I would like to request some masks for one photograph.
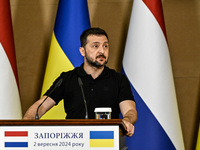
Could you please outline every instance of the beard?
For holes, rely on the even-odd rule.
[[[108,61],[108,58],[106,61],[106,56],[102,55],[97,56],[96,59],[96,60],[94,60],[90,57],[86,54],[88,53],[85,54],[86,60],[88,63],[89,64],[94,67],[98,68],[102,68],[101,67],[106,65]],[[97,61],[97,58],[98,58],[101,57],[105,58],[105,62],[102,64]]]

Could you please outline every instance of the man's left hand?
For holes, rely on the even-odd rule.
[[[131,137],[134,133],[135,129],[134,125],[130,123],[131,122],[124,120],[126,119],[122,119],[123,123],[124,121],[125,126],[127,133],[126,131],[126,136]]]

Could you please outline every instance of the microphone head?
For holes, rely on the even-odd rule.
[[[81,86],[83,85],[82,81],[80,77],[78,77],[78,81],[80,87]]]

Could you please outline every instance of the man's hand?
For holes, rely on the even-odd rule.
[[[135,102],[131,100],[125,100],[121,102],[119,106],[120,106],[120,109],[123,116],[123,119],[122,120],[125,126],[126,131],[127,131],[126,135],[130,137],[131,136],[134,134],[135,128],[133,124],[136,122],[137,118],[137,114]]]
[[[125,135],[129,137],[133,135],[135,130],[135,128],[133,124],[128,121],[127,122],[125,117],[123,120],[122,118],[123,124],[124,122],[126,132]]]

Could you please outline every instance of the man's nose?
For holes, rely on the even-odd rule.
[[[99,51],[100,53],[104,54],[105,51],[103,46],[100,46]]]

